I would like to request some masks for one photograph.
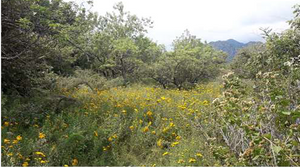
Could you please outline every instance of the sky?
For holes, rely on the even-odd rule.
[[[154,21],[153,28],[148,29],[148,36],[155,42],[166,45],[167,48],[171,47],[172,41],[183,33],[185,29],[188,29],[192,35],[195,35],[203,41],[201,42],[207,41],[208,42],[220,40],[234,39],[244,43],[251,41],[263,41],[261,34],[260,28],[272,28],[273,31],[277,32],[281,32],[289,27],[287,21],[293,19],[293,6],[298,3],[299,5],[299,0],[94,0],[94,5],[92,10],[102,15],[106,15],[104,13],[113,11],[113,5],[121,1],[123,2],[125,11],[127,11],[140,17],[147,17]],[[84,0],[74,0],[77,2],[81,2]]]

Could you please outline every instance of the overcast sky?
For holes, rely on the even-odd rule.
[[[135,14],[139,17],[150,17],[154,22],[154,27],[148,30],[148,36],[153,39],[153,41],[164,44],[169,48],[172,42],[176,37],[181,35],[185,29],[188,29],[191,33],[204,41],[210,42],[210,41],[234,39],[245,43],[251,41],[262,41],[260,28],[265,28],[269,27],[278,32],[288,28],[287,21],[293,18],[292,7],[300,0],[94,0],[94,5],[93,10],[103,15],[107,12],[113,11],[113,5],[121,1],[123,2],[126,11],[130,11],[131,14]],[[81,0],[75,0],[80,2]]]

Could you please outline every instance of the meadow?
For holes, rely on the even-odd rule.
[[[8,165],[21,165],[25,166],[40,165],[58,165],[73,166],[82,165],[144,165],[148,166],[175,165],[207,165],[211,164],[218,165],[219,161],[215,159],[208,143],[207,135],[211,123],[210,118],[211,102],[220,95],[221,86],[216,83],[210,83],[206,85],[198,85],[195,89],[181,91],[173,89],[169,90],[158,88],[136,85],[128,87],[122,87],[112,88],[108,90],[92,90],[85,86],[70,90],[64,89],[60,90],[63,95],[77,99],[81,102],[75,107],[67,108],[58,114],[53,114],[49,113],[42,119],[34,118],[34,120],[27,129],[12,118],[5,117],[2,129],[2,137],[3,141],[2,150],[2,162]]]

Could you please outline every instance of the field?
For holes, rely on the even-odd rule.
[[[75,107],[67,108],[58,114],[48,114],[42,119],[34,118],[35,121],[25,130],[23,125],[20,124],[12,118],[6,117],[2,129],[2,136],[3,140],[2,151],[2,160],[5,164],[24,165],[100,165],[144,165],[148,166],[163,165],[207,165],[211,164],[218,165],[218,161],[212,156],[213,152],[207,142],[207,132],[211,129],[210,113],[212,100],[220,95],[221,86],[216,83],[210,83],[206,85],[199,85],[195,89],[187,91],[169,90],[158,88],[135,85],[127,88],[123,87],[114,88],[107,90],[92,90],[86,87],[77,88],[72,90],[61,89],[61,92],[66,96],[74,98],[81,102]]]

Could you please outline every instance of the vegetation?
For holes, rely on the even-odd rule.
[[[191,35],[188,30],[173,41],[173,50],[169,51],[146,37],[147,29],[152,27],[152,21],[147,18],[140,18],[125,11],[122,2],[114,5],[114,12],[99,16],[88,9],[93,1],[86,1],[86,8],[73,3],[60,0],[2,0],[2,42],[1,51],[2,55],[1,122],[1,164],[7,166],[67,166],[114,165],[181,166],[185,165],[198,166],[241,166],[258,165],[281,166],[298,166],[300,162],[300,107],[299,103],[300,91],[300,5],[295,6],[294,19],[290,21],[290,29],[278,34],[264,29],[266,43],[248,46],[240,50],[230,65],[225,62],[226,54],[215,49],[195,36]]]

